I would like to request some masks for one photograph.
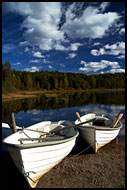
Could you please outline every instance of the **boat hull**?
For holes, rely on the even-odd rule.
[[[18,167],[19,171],[23,173],[25,178],[28,182],[30,186],[30,187],[35,188],[40,178],[41,177],[55,166],[65,158],[71,151],[75,144],[75,138],[73,138],[73,139],[64,143],[62,143],[54,145],[41,147],[29,148],[22,149],[17,147],[17,148],[11,146],[7,146],[9,152],[16,166]]]
[[[108,131],[104,130],[95,130],[95,142],[94,149],[96,153],[100,148],[109,143],[117,137],[119,133],[120,129],[116,129],[118,130],[112,130]]]
[[[44,121],[33,125],[24,129],[21,130],[3,139],[3,143],[7,146],[9,152],[15,164],[19,170],[24,176],[28,183],[32,188],[36,187],[37,183],[38,182],[40,177],[42,176],[55,166],[65,158],[71,151],[75,144],[76,138],[79,134],[78,130],[72,126],[69,122],[65,121],[52,122],[48,121]]]
[[[118,136],[121,126],[122,128],[122,124],[119,120],[119,127],[114,128],[102,126],[92,126],[92,124],[91,123],[80,126],[78,126],[79,133],[82,138],[94,149],[95,153],[102,147],[104,146],[113,140]],[[88,120],[97,116],[94,114],[88,114],[82,117],[81,118],[82,122],[86,120],[84,119]],[[77,119],[75,122],[76,124],[80,122]]]

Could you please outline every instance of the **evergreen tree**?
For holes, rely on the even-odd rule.
[[[111,73],[92,75],[86,75],[78,73],[65,73],[56,71],[54,72],[43,71],[37,72],[32,73],[24,71],[19,71],[11,70],[11,65],[9,61],[4,62],[6,63],[2,63],[2,93],[13,92],[19,90],[30,90],[35,89],[33,90],[40,89],[45,90],[58,89],[66,89],[64,90],[73,89],[81,89],[85,90],[86,89],[105,88],[112,89],[116,88],[117,89],[121,88],[125,88],[125,73],[117,73],[111,74]]]
[[[64,74],[64,89],[67,90],[68,88],[68,83],[69,85],[68,80],[68,79],[66,74]]]

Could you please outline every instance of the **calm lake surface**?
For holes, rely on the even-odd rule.
[[[35,98],[24,99],[18,100],[14,100],[2,102],[2,122],[6,123],[11,124],[11,114],[13,111],[15,115],[16,125],[19,126],[26,127],[41,121],[48,121],[46,120],[55,121],[64,120],[75,121],[77,118],[75,112],[79,112],[81,116],[88,113],[105,114],[110,113],[108,114],[112,114],[117,117],[121,113],[123,113],[123,117],[121,120],[123,127],[120,131],[118,138],[120,142],[124,143],[125,139],[125,93],[124,91],[120,91],[118,92],[92,92],[72,93],[68,93],[60,95],[55,95],[51,94],[51,96],[41,95],[40,97],[40,95]],[[4,130],[2,130],[2,138],[6,137],[7,136],[12,132]]]

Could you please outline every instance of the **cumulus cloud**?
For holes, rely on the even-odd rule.
[[[66,47],[62,45],[58,42],[58,43],[55,44],[54,47],[55,50],[63,51],[67,51],[67,48]]]
[[[78,55],[75,53],[70,53],[66,59],[72,59]]]
[[[64,39],[64,35],[63,31],[59,30],[59,27],[58,27],[61,17],[61,3],[59,2],[8,2],[4,4],[4,9],[9,10],[7,11],[15,12],[23,16],[24,16],[24,20],[22,24],[22,28],[25,28],[24,35],[23,35],[26,41],[28,41],[30,45],[36,45],[40,46],[41,49],[46,50],[50,50],[52,47],[53,41]]]
[[[99,6],[101,7],[94,7],[90,6],[88,7],[84,10],[82,15],[78,17],[75,17],[75,14],[73,10],[76,9],[76,3],[72,3],[74,4],[71,4],[66,12],[66,21],[62,27],[62,30],[67,34],[69,38],[73,39],[78,38],[82,39],[87,38],[95,39],[96,38],[102,38],[109,29],[120,17],[118,14],[119,13],[113,12],[103,13],[103,12],[108,5],[106,2],[105,4],[103,3]]]
[[[18,45],[24,46],[28,44],[28,42],[26,41],[22,41],[18,43],[20,44]]]
[[[42,52],[36,51],[38,52],[34,52],[33,55],[35,57],[40,58],[44,58],[44,56],[40,53]]]
[[[102,11],[106,11],[105,10],[110,4],[110,2],[103,2],[102,4],[101,2],[100,8]]]
[[[22,63],[18,62],[14,64],[12,65],[20,65]]]
[[[47,67],[50,69],[54,68],[50,65]]]
[[[82,43],[72,43],[68,49],[68,50],[73,51],[77,51],[79,47],[83,45]]]
[[[112,73],[121,73],[121,72],[125,73],[125,69],[112,69],[107,72]]]
[[[31,72],[35,72],[40,70],[39,67],[33,66],[34,67],[26,68],[25,67],[24,71]]]
[[[29,52],[29,48],[27,47],[26,46],[24,51],[25,53]]]
[[[125,34],[125,28],[121,28],[119,32],[120,36],[121,35]]]
[[[96,42],[92,45],[95,46],[99,46],[100,44],[100,42]]]
[[[66,51],[76,51],[80,45],[80,43],[74,43],[69,46],[61,44],[61,42],[67,42],[67,37],[75,40],[88,38],[93,39],[98,38],[102,38],[114,23],[119,20],[120,16],[115,12],[104,12],[109,4],[108,2],[103,2],[97,6],[92,6],[84,7],[84,3],[76,3],[74,2],[69,5],[67,5],[67,9],[62,9],[62,2],[7,2],[3,4],[4,10],[14,12],[23,16],[24,19],[21,26],[24,30],[23,36],[25,41],[19,43],[22,45],[28,44],[33,46],[34,45],[38,46],[42,50],[48,51],[53,49],[57,50]],[[62,19],[64,14],[65,17],[64,22]]]
[[[79,47],[83,45],[82,43],[72,43],[68,46],[66,47],[60,44],[60,42],[59,42],[55,44],[54,47],[55,50],[66,51],[77,51]]]
[[[102,60],[99,62],[90,62],[86,63],[85,61],[81,61],[80,64],[84,66],[79,68],[80,71],[84,71],[89,73],[90,72],[96,72],[106,69],[110,70],[110,72],[124,72],[123,70],[125,69],[121,69],[119,63],[117,62],[113,62],[106,60]]]
[[[107,44],[98,50],[96,49],[91,50],[91,54],[95,56],[106,55],[114,55],[118,56],[119,55],[118,59],[119,58],[123,58],[121,59],[125,58],[125,42],[118,42],[116,43],[111,45]]]
[[[39,63],[41,61],[38,59],[34,59],[36,60],[31,60],[28,62],[33,63]]]

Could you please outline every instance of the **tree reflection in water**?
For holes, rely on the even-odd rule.
[[[116,116],[121,112],[124,114],[122,121],[124,124],[125,122],[125,92],[121,91],[119,92],[93,92],[71,93],[59,94],[55,95],[51,94],[50,96],[42,95],[35,98],[23,99],[18,100],[14,100],[2,102],[2,122],[6,122],[10,124],[11,123],[11,119],[10,117],[12,112],[16,113],[15,114],[16,124],[20,126],[24,126],[25,127],[38,122],[45,120],[57,121],[60,120],[69,120],[74,121],[76,118],[77,120],[75,112],[78,111],[82,115],[91,112],[104,114],[108,112]]]

